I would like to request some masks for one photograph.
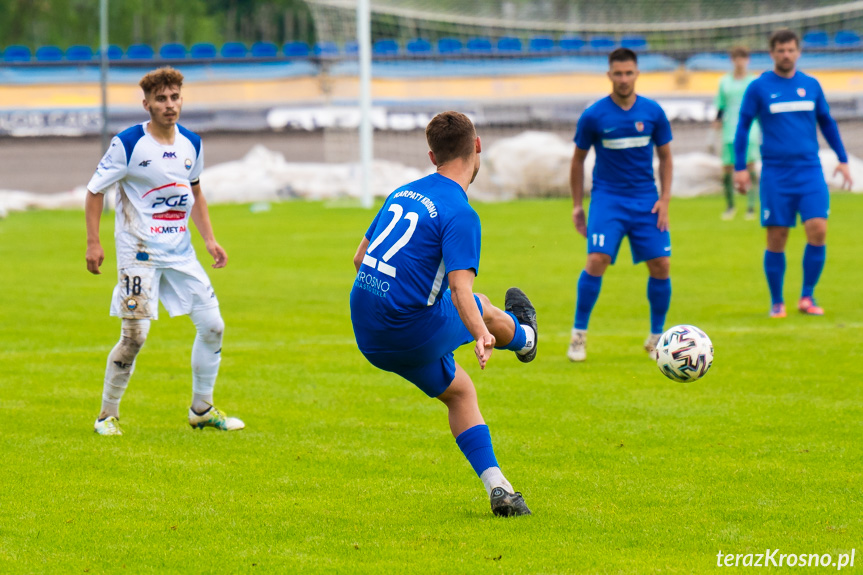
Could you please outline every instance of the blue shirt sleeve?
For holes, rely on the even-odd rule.
[[[595,136],[590,115],[585,111],[580,117],[578,121],[574,140],[577,147],[583,150],[589,150],[595,140]]]
[[[735,158],[734,167],[736,171],[741,171],[746,169],[747,149],[749,141],[749,134],[752,123],[759,112],[759,97],[757,85],[757,81],[752,81],[747,88],[743,97],[736,131],[734,141],[734,152]]]
[[[835,152],[840,163],[848,163],[848,158],[835,121],[830,114],[829,107],[823,92],[819,84],[818,91],[818,95],[816,99],[816,118],[826,141]]]
[[[655,128],[652,137],[654,144],[658,147],[665,145],[672,141],[672,136],[671,127],[666,115],[662,109],[662,108],[657,105],[657,116],[655,122]]]
[[[447,215],[442,227],[442,236],[441,240],[442,252],[446,273],[457,270],[463,270],[472,269],[478,275],[481,240],[481,226],[478,214],[472,208],[459,210],[451,215]]]
[[[364,237],[370,241],[371,241],[374,231],[376,227],[382,211],[385,206],[386,208],[386,202],[384,205],[375,216]]]

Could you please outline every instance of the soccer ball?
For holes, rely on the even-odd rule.
[[[678,325],[667,330],[660,337],[654,352],[654,357],[662,373],[672,380],[686,382],[698,380],[706,374],[712,364],[714,354],[712,342],[703,331],[693,325]]]

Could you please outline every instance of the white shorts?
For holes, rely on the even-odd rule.
[[[219,304],[209,279],[201,264],[197,260],[171,268],[131,267],[118,269],[118,283],[114,289],[110,314],[124,319],[158,319],[158,301],[162,302],[171,317],[189,314],[194,310],[217,307]]]

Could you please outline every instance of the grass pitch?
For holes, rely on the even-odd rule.
[[[718,553],[846,553],[857,547],[855,568],[863,562],[861,504],[863,337],[859,222],[863,220],[863,198],[835,194],[828,238],[828,262],[816,295],[828,315],[769,320],[767,288],[761,269],[764,235],[756,222],[720,222],[718,197],[672,202],[673,298],[667,326],[688,322],[704,329],[715,343],[716,359],[705,380],[685,385],[666,380],[640,348],[648,329],[645,268],[631,266],[627,245],[606,278],[591,324],[587,363],[573,366],[564,357],[573,315],[576,279],[584,263],[585,242],[572,231],[568,201],[536,201],[476,206],[483,222],[483,254],[476,288],[501,306],[506,287],[520,285],[537,305],[541,333],[538,359],[524,366],[509,353],[495,352],[486,371],[480,373],[469,345],[457,351],[457,359],[473,376],[502,468],[535,513],[531,518],[493,518],[484,490],[449,434],[444,407],[393,375],[377,371],[355,350],[347,300],[354,274],[351,257],[373,213],[312,203],[280,203],[267,212],[252,213],[247,206],[214,206],[211,211],[217,235],[230,256],[228,268],[211,272],[227,326],[216,404],[248,424],[243,432],[191,431],[185,420],[191,393],[189,365],[193,328],[187,317],[155,321],[120,410],[126,436],[106,439],[91,432],[99,407],[105,357],[119,336],[119,321],[107,315],[115,273],[110,217],[103,220],[104,274],[96,278],[85,271],[83,212],[16,213],[0,224],[0,572],[252,573],[327,572],[473,573],[706,572],[716,569]],[[799,293],[803,231],[797,228],[789,241],[786,298],[792,309]]]

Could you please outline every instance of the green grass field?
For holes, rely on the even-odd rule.
[[[591,325],[587,364],[571,365],[564,356],[572,321],[576,280],[584,262],[585,243],[571,228],[569,203],[563,200],[477,205],[484,226],[482,268],[475,287],[500,305],[509,286],[522,286],[537,306],[541,334],[538,360],[525,366],[509,353],[497,352],[481,373],[468,345],[455,354],[473,377],[503,471],[535,512],[531,518],[493,518],[485,492],[449,433],[445,408],[398,377],[371,368],[354,346],[347,299],[354,275],[351,257],[373,214],[360,210],[314,203],[285,203],[259,214],[242,205],[211,208],[216,234],[231,257],[228,268],[211,272],[227,326],[216,404],[245,420],[248,429],[235,433],[190,430],[185,417],[191,394],[189,361],[194,329],[186,317],[155,322],[121,407],[125,436],[113,439],[94,435],[106,355],[119,336],[119,321],[107,315],[115,274],[111,216],[102,221],[107,258],[102,277],[85,272],[83,212],[14,213],[0,225],[0,573],[136,573],[581,573],[710,572],[721,553],[847,553],[856,548],[855,568],[862,563],[863,320],[859,222],[863,221],[863,197],[834,195],[827,264],[817,295],[828,315],[769,320],[767,290],[761,269],[764,235],[756,222],[719,222],[720,198],[672,202],[673,296],[668,324],[693,323],[709,333],[717,350],[712,371],[701,381],[683,385],[666,379],[640,348],[647,331],[646,269],[632,266],[627,245],[608,274]],[[799,228],[791,234],[785,294],[790,305],[799,294],[804,236]]]

